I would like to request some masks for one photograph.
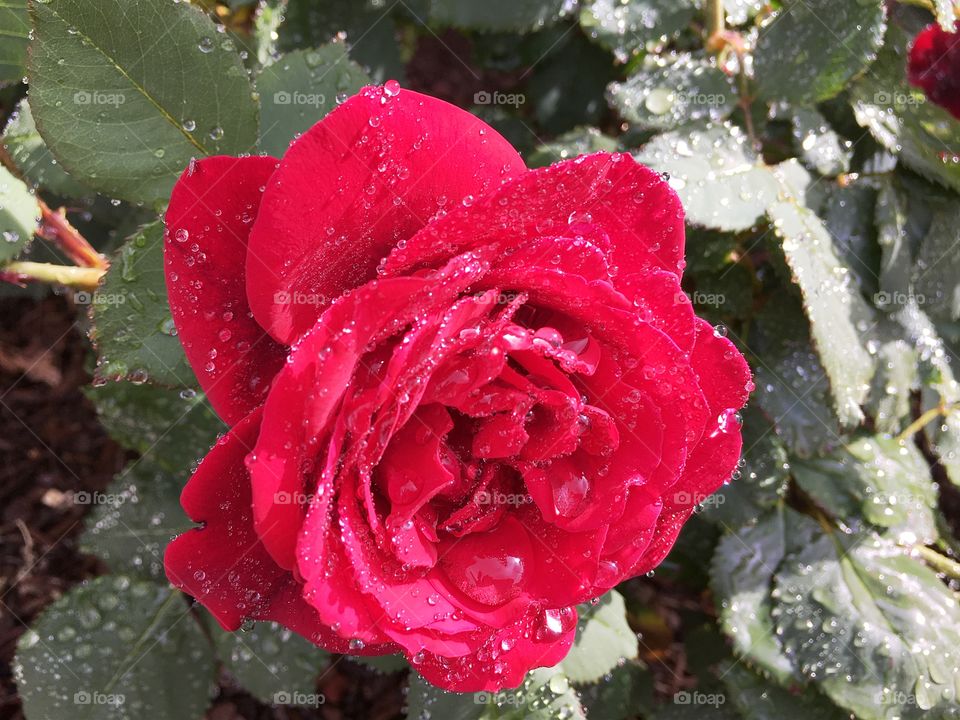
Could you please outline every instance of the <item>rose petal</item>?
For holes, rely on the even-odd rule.
[[[220,157],[193,161],[174,186],[165,218],[166,228],[164,260],[169,303],[181,343],[200,384],[217,413],[229,424],[234,424],[263,402],[274,375],[279,371],[286,353],[254,320],[247,301],[243,273],[251,224],[260,206],[262,189],[276,168],[277,160],[267,157]]]

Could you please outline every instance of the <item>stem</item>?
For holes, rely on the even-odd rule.
[[[715,41],[723,32],[725,28],[725,12],[723,0],[707,0],[707,46],[714,52],[719,52],[723,45],[723,42],[718,43]]]
[[[897,436],[897,441],[903,441],[909,438],[928,424],[940,416],[946,416],[949,412],[955,408],[941,403],[941,404],[924,412]]]
[[[913,548],[924,560],[929,565],[936,571],[952,578],[952,579],[960,581],[960,563],[957,562],[925,546],[918,545]]]
[[[69,222],[62,207],[58,211],[51,210],[42,200],[36,198],[41,210],[41,226],[38,235],[56,243],[66,255],[79,265],[106,270],[109,264]]]
[[[18,283],[30,280],[59,284],[84,290],[95,290],[100,280],[106,272],[105,268],[76,267],[23,261],[10,263],[0,269],[0,279]]]

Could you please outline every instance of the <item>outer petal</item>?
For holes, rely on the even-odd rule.
[[[960,118],[960,35],[956,31],[960,26],[960,20],[955,23],[955,32],[947,33],[936,23],[930,25],[917,35],[910,50],[908,62],[908,79],[911,84],[922,89],[931,101],[945,108],[955,117]]]
[[[410,237],[440,211],[460,206],[463,198],[482,195],[525,169],[522,160],[506,140],[479,119],[443,101],[406,90],[389,93],[382,87],[368,87],[344,103],[292,144],[265,191],[263,206],[252,231],[247,266],[247,290],[256,318],[281,342],[291,343],[313,325],[325,305],[341,293],[373,278],[378,264],[397,243]]]
[[[165,565],[169,581],[193,596],[211,612],[226,630],[236,630],[245,618],[277,621],[321,646],[337,652],[347,652],[347,643],[321,623],[314,609],[302,599],[300,586],[289,573],[277,566],[262,545],[253,528],[248,474],[244,466],[244,458],[253,446],[260,428],[261,412],[256,411],[240,423],[211,450],[183,491],[181,502],[190,519],[205,525],[180,535],[166,548]],[[396,651],[391,645],[366,647],[370,655]]]
[[[278,163],[270,157],[239,158],[220,156],[196,161],[182,174],[172,193],[166,216],[165,265],[167,290],[173,317],[189,362],[216,411],[229,425],[237,422],[262,403],[273,377],[282,366],[285,349],[271,339],[251,316],[243,277],[249,230],[260,204],[262,189]]]
[[[402,247],[393,251],[385,266],[386,274],[400,274],[412,267],[436,264],[456,252],[495,242],[506,250],[527,238],[569,235],[581,236],[595,246],[609,246],[610,264],[623,276],[660,269],[679,274],[683,265],[684,231],[682,206],[676,194],[657,173],[633,160],[630,155],[598,153],[527,172],[468,207],[461,207],[427,226]],[[548,265],[549,256],[545,256],[542,265]]]

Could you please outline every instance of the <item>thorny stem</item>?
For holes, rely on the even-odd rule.
[[[56,211],[50,209],[43,201],[38,198],[38,203],[41,209],[41,225],[38,235],[55,243],[78,265],[106,270],[109,266],[108,261],[95,250],[89,243],[72,225],[67,218],[65,212],[62,208]]]
[[[10,263],[0,269],[0,279],[17,284],[30,280],[63,285],[79,289],[92,291],[96,289],[100,280],[106,272],[106,268],[79,267],[22,261]]]

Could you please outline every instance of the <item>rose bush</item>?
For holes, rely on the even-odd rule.
[[[680,201],[661,176],[623,154],[595,153],[533,171],[493,128],[450,104],[388,84],[355,94],[291,145],[281,162],[270,157],[213,157],[191,163],[175,187],[166,216],[165,266],[170,305],[187,356],[214,408],[233,428],[204,459],[182,494],[183,508],[200,527],[178,537],[165,552],[168,578],[206,606],[228,630],[247,618],[276,620],[327,649],[356,654],[404,653],[423,676],[444,688],[463,691],[517,686],[530,668],[559,663],[573,642],[578,605],[659,564],[695,506],[732,476],[742,447],[737,412],[752,388],[748,366],[730,341],[695,314],[679,283],[684,264],[684,222]]]

